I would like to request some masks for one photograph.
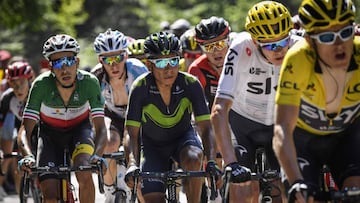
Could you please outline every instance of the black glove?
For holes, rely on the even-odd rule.
[[[217,180],[218,178],[218,177],[222,175],[222,172],[215,161],[213,160],[209,160],[207,163],[206,168],[206,172],[210,174],[212,176],[213,174],[216,178]]]
[[[232,169],[231,172],[230,182],[237,183],[247,182],[247,181],[251,180],[251,170],[246,167],[240,165],[236,162],[234,162],[229,164],[225,167],[229,167]]]
[[[133,165],[131,166],[127,169],[127,170],[125,174],[125,181],[126,183],[130,181],[130,180],[134,180],[134,177],[137,173],[138,175],[140,171],[139,167]]]
[[[296,180],[291,186],[288,192],[288,203],[294,203],[296,199],[296,196],[295,196],[297,192],[301,192],[305,200],[307,200],[308,194],[308,189],[309,189],[305,182],[302,180]]]

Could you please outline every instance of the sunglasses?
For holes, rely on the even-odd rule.
[[[53,68],[57,69],[61,69],[64,65],[68,67],[73,66],[75,63],[76,65],[76,60],[75,56],[66,56],[68,57],[58,58],[60,59],[50,61],[50,63],[52,67]]]
[[[209,53],[213,53],[215,50],[215,48],[220,51],[224,49],[224,48],[228,46],[228,40],[226,37],[225,39],[214,42],[213,43],[205,44],[200,45],[201,49],[205,52]]]
[[[115,63],[116,64],[117,64],[121,63],[124,59],[125,57],[125,53],[121,53],[121,54],[113,56],[105,56],[101,58],[104,63],[111,66]]]
[[[334,44],[338,36],[342,41],[350,40],[349,39],[353,37],[354,33],[354,28],[351,24],[350,26],[345,27],[337,32],[323,32],[318,34],[312,35],[309,36],[314,39],[315,39],[321,44],[325,44],[330,45]]]
[[[169,58],[151,59],[147,59],[154,64],[155,64],[156,67],[160,69],[164,69],[166,68],[168,64],[172,67],[175,67],[179,65],[180,57],[178,56]]]
[[[287,36],[287,37],[281,40],[275,42],[263,43],[257,41],[257,44],[263,49],[265,49],[269,51],[273,51],[282,50],[280,49],[284,48],[289,45],[290,39],[289,41],[290,36]]]

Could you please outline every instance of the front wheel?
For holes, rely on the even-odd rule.
[[[115,195],[115,203],[129,203],[129,201],[127,199],[127,195],[125,191],[124,190],[120,190],[116,192]]]
[[[42,203],[42,194],[41,192],[39,183],[37,179],[33,177],[31,177],[28,184],[29,188],[29,193],[27,194],[25,194],[24,190],[24,186],[25,185],[21,184],[19,193],[20,203],[26,203],[30,202],[37,203]],[[24,177],[22,177],[22,181],[20,182],[23,182]],[[32,201],[30,200],[31,198],[32,200]]]

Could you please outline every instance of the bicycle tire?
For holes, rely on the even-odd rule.
[[[121,190],[120,190],[116,192],[115,195],[115,199],[114,203],[128,203],[129,201],[127,199],[127,195],[125,191]]]
[[[29,199],[32,199],[32,202],[35,203],[42,203],[42,194],[40,189],[36,182],[32,179],[30,180],[29,181],[29,195],[25,195],[24,190],[24,186],[22,183],[20,186],[20,194],[19,192],[20,203],[26,203],[30,202]],[[23,178],[25,177],[22,177],[22,181],[23,183]]]

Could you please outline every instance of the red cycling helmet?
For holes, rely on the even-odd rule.
[[[22,78],[29,78],[33,77],[34,73],[32,68],[27,62],[17,61],[19,62],[15,62],[8,66],[6,70],[6,77],[8,80],[12,80]]]

